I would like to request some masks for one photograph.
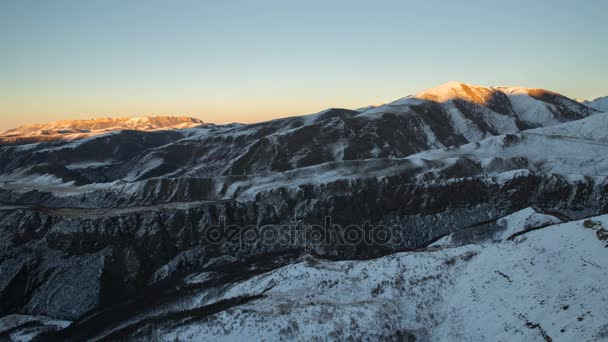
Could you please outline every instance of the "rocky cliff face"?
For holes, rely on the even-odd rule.
[[[131,315],[147,315],[164,305],[190,299],[198,290],[225,286],[293,262],[307,253],[323,259],[365,259],[424,248],[441,238],[475,242],[502,226],[501,218],[528,207],[563,222],[608,212],[608,117],[563,96],[545,90],[517,88],[483,88],[454,82],[382,106],[358,111],[333,109],[309,116],[288,118],[252,125],[203,126],[184,130],[111,132],[76,141],[0,146],[0,313],[52,317],[103,330],[106,324],[121,324],[134,319]],[[259,293],[218,300],[216,305],[177,310],[171,317],[186,318],[199,309],[208,316],[265,295]],[[385,333],[421,337],[409,327]],[[204,271],[214,275],[191,284],[187,280]],[[39,323],[39,334],[60,325]],[[110,317],[123,308],[126,316]]]

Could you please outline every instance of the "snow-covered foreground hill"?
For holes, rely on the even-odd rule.
[[[338,340],[362,340],[471,341],[487,340],[502,341],[584,341],[608,339],[608,215],[559,224],[559,219],[528,208],[502,219],[503,225],[494,231],[494,238],[454,247],[448,244],[415,252],[398,253],[372,260],[356,261],[329,261],[307,256],[300,261],[244,280],[213,286],[209,280],[217,276],[215,272],[196,273],[184,278],[182,286],[209,285],[198,292],[186,292],[179,301],[150,308],[147,312],[125,318],[119,324],[95,331],[94,317],[72,327],[62,338],[76,337],[137,340],[196,341],[202,338],[215,341],[327,339]]]
[[[208,336],[218,340],[311,338],[366,339],[413,337],[417,340],[468,341],[486,340],[503,341],[523,340],[530,341],[582,341],[608,339],[608,230],[608,215],[592,219],[551,226],[493,244],[469,245],[432,251],[401,253],[369,261],[353,261],[333,262],[314,260],[284,267],[230,287],[218,299],[263,296],[250,302],[213,315],[200,322],[175,321],[165,325],[156,332],[166,340],[185,340]]]

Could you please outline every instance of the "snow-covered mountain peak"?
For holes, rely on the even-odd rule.
[[[429,89],[416,93],[415,98],[440,102],[446,102],[452,100],[459,99],[471,101],[480,104],[484,104],[493,92],[492,88],[474,85],[471,85],[456,81],[451,81]]]
[[[552,91],[540,88],[515,87],[511,86],[496,86],[488,87],[463,83],[458,81],[451,81],[435,87],[416,93],[413,97],[420,99],[429,100],[437,102],[445,102],[453,100],[463,100],[481,105],[486,105],[493,97],[496,93],[501,92],[509,96],[515,96],[520,95],[529,96],[535,98],[540,98],[547,95],[554,96],[562,96]]]

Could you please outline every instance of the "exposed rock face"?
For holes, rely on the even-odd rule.
[[[437,245],[475,243],[491,240],[496,229],[513,231],[498,220],[523,208],[533,207],[545,218],[529,220],[528,227],[566,221],[608,212],[608,114],[598,114],[594,110],[553,92],[535,89],[473,86],[457,83],[449,83],[382,106],[356,111],[334,108],[311,116],[295,117],[250,125],[203,126],[181,130],[111,132],[76,141],[1,146],[0,156],[0,313],[45,316],[101,326],[109,319],[104,312],[128,305],[130,311],[113,322],[159,308],[154,306],[180,302],[201,288],[222,286],[291,263],[305,252],[329,259],[363,259],[422,248],[442,238]],[[211,313],[264,297],[263,293],[230,297],[202,310]],[[409,327],[374,335],[424,337]],[[351,225],[358,225],[360,233],[373,240],[353,239],[348,233]],[[199,277],[194,289],[182,284],[189,277]],[[158,298],[158,302],[146,304],[142,294]]]

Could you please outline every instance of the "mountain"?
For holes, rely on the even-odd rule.
[[[201,126],[205,123],[197,118],[181,117],[157,116],[155,117],[119,118],[104,118],[85,120],[67,120],[43,124],[24,125],[13,129],[8,130],[0,134],[0,144],[19,144],[41,142],[68,141],[78,140],[109,132],[125,130],[148,131],[174,129],[181,129]]]
[[[483,339],[493,335],[511,338],[541,339],[545,338],[590,339],[607,334],[601,306],[595,305],[608,296],[606,289],[595,285],[603,277],[608,199],[608,115],[548,90],[508,87],[482,87],[452,82],[379,106],[357,110],[331,109],[315,114],[253,124],[205,125],[184,129],[143,131],[119,130],[71,141],[6,144],[0,147],[0,313],[0,337],[30,332],[61,340],[106,337],[110,339],[196,339],[201,336],[267,338],[311,336],[423,339]],[[523,294],[504,311],[500,308],[507,292]],[[480,326],[473,319],[501,314],[496,324]],[[593,302],[576,290],[584,283],[600,300]],[[555,276],[554,261],[569,265],[564,277]],[[379,317],[388,317],[384,326],[375,325]],[[467,307],[460,300],[478,303]]]
[[[54,146],[42,145],[4,150],[8,163],[0,166],[1,173],[50,162],[60,164],[54,167],[64,174],[63,168],[73,169],[87,168],[79,176],[83,182],[135,181],[155,177],[200,177],[249,175],[264,172],[280,172],[329,162],[378,158],[400,158],[429,149],[460,145],[500,134],[513,133],[523,129],[546,126],[586,117],[596,111],[565,97],[545,90],[521,88],[486,88],[453,82],[362,112],[343,109],[329,109],[313,115],[293,117],[248,125],[205,126],[195,131],[188,131],[188,138],[181,135],[138,134],[131,132],[90,138],[82,141]],[[128,145],[128,152],[110,153],[116,149],[122,149]]]
[[[605,112],[608,111],[608,96],[603,96],[605,97],[600,97],[594,100],[590,101],[587,101],[581,102],[585,105],[591,108],[601,111]]]

